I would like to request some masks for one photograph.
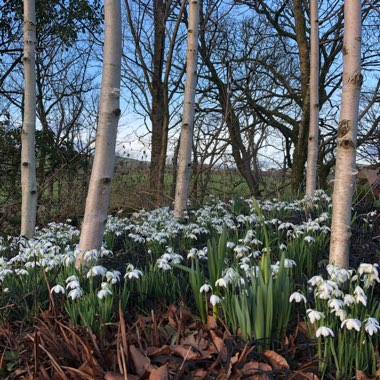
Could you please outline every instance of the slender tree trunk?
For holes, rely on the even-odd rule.
[[[76,258],[76,268],[86,264],[84,260],[84,252],[93,249],[99,249],[102,242],[111,192],[111,184],[115,162],[115,151],[118,123],[120,115],[119,101],[120,97],[121,62],[121,38],[122,34],[121,21],[121,9],[120,0],[105,0],[104,5],[105,14],[104,53],[99,118],[97,130],[94,160],[86,202],[85,212],[80,239],[79,247],[82,251]]]
[[[173,160],[172,158],[173,174],[171,187],[171,191],[170,195],[173,200],[174,200],[175,196],[175,194],[177,178],[178,166],[177,168],[179,150],[180,144],[180,137],[177,142],[177,144],[174,151]]]
[[[306,155],[310,113],[310,101],[309,82],[310,70],[309,49],[306,34],[306,24],[304,14],[303,0],[294,0],[294,8],[293,10],[295,22],[295,27],[297,43],[299,53],[300,67],[301,93],[302,101],[302,112],[301,121],[295,133],[295,145],[293,157],[292,174],[292,188],[295,192],[299,191],[300,187],[304,179],[304,170],[307,154]]]
[[[191,158],[193,139],[194,116],[195,110],[195,98],[197,78],[198,41],[199,23],[199,2],[196,0],[189,0],[189,7],[188,42],[187,48],[186,67],[186,76],[184,106],[182,125],[180,138],[179,161],[174,206],[174,212],[176,218],[184,218],[184,213],[187,208],[187,204],[192,165]]]
[[[317,186],[317,172],[318,150],[319,120],[319,32],[318,9],[318,0],[310,0],[310,22],[311,26],[310,41],[310,123],[309,128],[308,151],[306,177],[306,194],[312,195]]]
[[[361,0],[346,0],[344,3],[344,30],[343,53],[343,78],[340,120],[338,131],[338,135],[333,200],[333,206],[330,251],[329,261],[341,267],[348,267],[349,263],[349,248],[351,232],[351,215],[352,199],[355,176],[356,151],[357,135],[357,125],[358,119],[360,90],[362,81],[361,68]]]
[[[24,111],[23,124],[21,136],[21,174],[22,196],[21,225],[21,235],[25,236],[29,238],[33,237],[35,231],[37,204],[36,163],[35,165],[35,137],[36,115],[36,75],[35,62],[36,40],[36,31],[35,0],[24,0],[24,56],[23,60],[24,64]]]
[[[150,186],[154,196],[155,202],[159,201],[162,192],[164,177],[162,172],[165,168],[165,161],[163,163],[163,144],[165,143],[164,128],[164,89],[162,76],[163,72],[164,55],[165,47],[165,1],[161,0],[153,0],[154,16],[154,34],[152,88],[152,108],[151,112],[152,134],[152,141],[150,171]],[[165,159],[166,161],[166,149],[165,151]]]

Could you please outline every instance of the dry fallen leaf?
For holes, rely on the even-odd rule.
[[[211,329],[210,334],[211,336],[214,343],[214,344],[219,352],[221,352],[225,346],[223,340],[217,336],[215,332],[212,330]]]
[[[374,380],[378,377],[374,378],[368,377],[365,373],[365,372],[358,370],[356,370],[356,379],[359,380]]]
[[[149,358],[148,358],[138,349],[134,346],[132,344],[129,348],[131,356],[136,372],[140,377],[144,376],[146,372],[150,372],[151,370],[155,368],[150,362]]]
[[[191,379],[194,380],[201,380],[205,379],[208,373],[205,369],[199,368],[192,371],[191,372]]]
[[[270,350],[264,350],[263,355],[269,362],[272,365],[273,369],[289,369],[289,365],[284,357],[274,351]]]
[[[208,329],[216,329],[217,327],[217,323],[216,318],[210,315],[207,316],[207,321],[206,325]]]
[[[262,373],[264,371],[272,371],[272,367],[267,364],[253,361],[249,361],[251,362],[246,363],[241,370],[242,374],[245,376],[257,375]]]
[[[305,372],[297,371],[297,375],[293,378],[296,380],[319,380],[319,377],[315,374],[312,372]]]
[[[146,352],[147,356],[152,357],[150,356],[168,355],[170,354],[170,348],[168,345],[164,345],[161,347],[148,347],[146,350]]]
[[[152,369],[151,374],[150,372],[149,380],[169,380],[169,373],[167,365],[164,365],[158,368]]]
[[[180,355],[183,359],[188,360],[192,360],[197,359],[201,356],[200,354],[193,351],[191,346],[175,345],[171,345],[170,348],[173,353]]]

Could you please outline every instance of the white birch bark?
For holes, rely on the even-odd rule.
[[[121,21],[121,7],[120,0],[105,0],[104,7],[105,28],[104,37],[103,69],[102,74],[101,95],[99,109],[99,115],[96,138],[94,159],[86,202],[85,213],[81,233],[79,247],[81,251],[76,260],[76,268],[85,265],[84,254],[88,250],[101,248],[104,230],[106,223],[111,191],[111,185],[115,161],[115,151],[118,123],[120,115],[120,93],[122,36]]]
[[[192,164],[191,159],[193,137],[195,96],[197,79],[198,38],[199,28],[199,0],[189,0],[189,14],[188,37],[186,56],[186,77],[184,101],[183,119],[182,123],[180,139],[180,144],[178,156],[178,167],[174,205],[174,213],[177,218],[183,218],[187,205],[189,187],[191,175],[191,168]]]
[[[36,73],[35,69],[36,43],[36,27],[35,4],[35,0],[24,0],[24,48],[23,52],[24,74],[24,107],[23,124],[21,136],[21,180],[22,196],[21,219],[21,235],[32,238],[35,231],[37,203],[36,166],[35,161],[35,138],[36,116]]]
[[[307,167],[306,174],[306,194],[311,196],[316,189],[317,183],[317,171],[318,149],[319,119],[319,32],[318,9],[318,0],[310,0],[310,23],[311,27],[310,38],[310,118],[308,145]]]
[[[353,189],[356,172],[355,168],[356,156],[357,128],[360,90],[362,81],[361,68],[361,0],[344,0],[344,30],[343,53],[343,82],[340,121],[338,131],[335,174],[333,196],[333,205],[330,250],[329,261],[341,267],[349,267],[349,247],[351,232],[351,213]]]

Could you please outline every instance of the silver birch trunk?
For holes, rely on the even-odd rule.
[[[120,91],[121,69],[122,32],[121,23],[121,7],[120,0],[104,0],[104,15],[105,21],[103,65],[99,115],[96,138],[94,159],[89,186],[86,202],[84,218],[81,233],[79,246],[81,253],[77,256],[76,263],[77,268],[85,265],[84,254],[88,250],[101,248],[104,230],[106,223],[111,191],[111,185],[115,161],[115,152],[118,123],[120,115]]]
[[[349,246],[351,234],[351,216],[352,198],[356,171],[355,168],[356,156],[357,128],[360,90],[362,81],[361,68],[361,0],[345,0],[344,5],[344,29],[343,54],[343,78],[340,120],[338,131],[335,174],[333,196],[333,205],[330,250],[329,261],[341,267],[349,267]]]
[[[36,117],[36,72],[35,68],[36,44],[36,27],[35,4],[35,0],[24,0],[24,48],[23,52],[24,74],[24,107],[23,124],[21,136],[21,179],[22,197],[21,220],[21,235],[31,239],[35,231],[37,203],[36,167],[35,158],[35,139]]]
[[[192,165],[191,158],[193,138],[195,97],[197,78],[198,39],[199,27],[199,1],[195,0],[189,0],[189,14],[188,37],[186,56],[186,76],[184,102],[183,117],[180,139],[180,144],[178,156],[178,167],[175,196],[174,205],[174,213],[177,218],[183,218],[187,205],[188,196],[191,174],[191,169]]]
[[[319,32],[318,9],[318,0],[310,0],[310,26],[311,24],[310,40],[310,118],[308,144],[307,169],[306,172],[306,194],[311,196],[316,189],[317,183],[317,171],[318,149],[319,119]]]

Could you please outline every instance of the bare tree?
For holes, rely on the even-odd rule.
[[[111,192],[111,185],[115,161],[115,149],[118,123],[121,111],[119,107],[120,97],[121,63],[122,32],[121,23],[121,9],[120,0],[105,0],[105,9],[104,20],[105,24],[104,43],[104,53],[101,94],[94,160],[89,187],[79,246],[82,251],[76,258],[76,267],[78,268],[85,264],[84,257],[84,252],[93,249],[99,249],[102,242]]]
[[[310,120],[308,144],[307,169],[306,172],[306,194],[312,195],[317,186],[317,171],[318,151],[319,115],[319,32],[318,9],[318,0],[310,0],[310,23],[311,27],[310,38],[310,107]]]
[[[37,193],[36,174],[35,151],[36,108],[36,76],[35,61],[36,39],[36,28],[35,5],[34,0],[25,0],[24,3],[24,101],[24,109],[23,126],[21,136],[21,143],[22,147],[21,154],[21,173],[22,195],[21,228],[21,235],[31,238],[34,234],[35,230],[37,206]]]
[[[353,189],[356,172],[355,168],[357,139],[357,126],[359,114],[359,102],[360,90],[362,82],[361,67],[361,0],[350,0],[345,2],[344,7],[344,21],[343,66],[343,82],[341,106],[340,121],[339,125],[333,197],[333,205],[331,235],[330,252],[329,261],[341,267],[347,268],[349,264],[349,250],[351,231],[351,213]]]
[[[144,119],[148,116],[150,120],[151,144],[150,186],[155,204],[160,204],[164,188],[164,176],[167,154],[171,114],[170,106],[175,97],[185,71],[183,62],[175,62],[181,58],[181,51],[179,34],[181,23],[185,9],[186,0],[155,0],[149,3],[138,0],[134,1],[126,0],[127,20],[130,30],[132,51],[124,56],[123,82],[131,93],[136,112],[140,114]]]
[[[186,77],[183,116],[178,157],[179,163],[176,185],[175,199],[174,204],[174,213],[177,218],[183,218],[184,212],[187,208],[188,195],[191,173],[191,157],[193,142],[194,116],[195,108],[195,97],[197,78],[198,41],[199,19],[199,2],[196,0],[191,0],[189,3],[188,43],[187,47],[186,68]]]

